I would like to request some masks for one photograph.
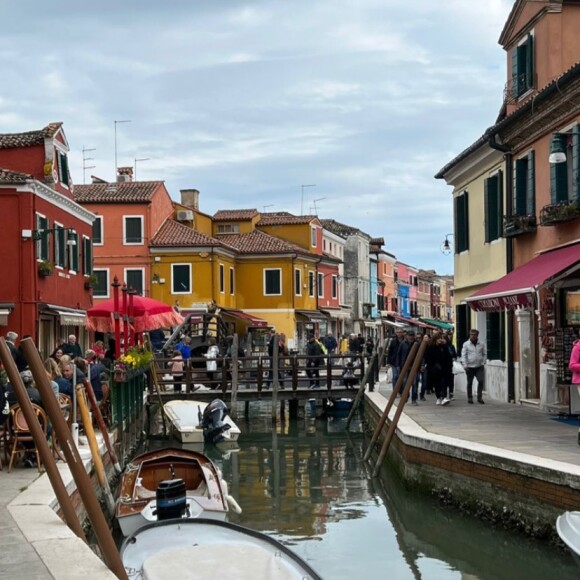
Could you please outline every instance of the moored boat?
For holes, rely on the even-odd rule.
[[[171,422],[174,435],[183,443],[200,443],[205,442],[216,443],[237,441],[241,432],[239,428],[229,415],[226,405],[218,398],[208,404],[200,401],[176,400],[165,403],[164,412]]]
[[[556,526],[557,532],[560,538],[566,545],[572,553],[579,566],[580,566],[580,511],[566,511],[556,519]]]
[[[129,579],[160,580],[167,578],[194,579],[205,579],[213,577],[235,578],[239,580],[320,580],[320,576],[302,559],[286,546],[267,535],[231,523],[212,520],[198,519],[190,520],[161,522],[147,526],[125,540],[121,548],[121,558]]]
[[[237,503],[228,493],[227,483],[223,479],[219,470],[208,457],[200,452],[170,448],[152,451],[138,456],[128,464],[122,476],[115,514],[123,535],[127,536],[134,533],[143,526],[153,522],[176,518],[206,518],[225,519],[230,507],[237,512],[241,511]]]

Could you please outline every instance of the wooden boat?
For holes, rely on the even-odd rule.
[[[303,560],[287,547],[267,535],[231,523],[212,520],[197,519],[191,520],[161,522],[147,526],[125,540],[121,548],[121,559],[130,580],[164,580],[168,578],[190,579],[231,578],[238,580],[320,580],[320,576]]]
[[[566,545],[572,553],[579,566],[580,566],[580,511],[567,511],[558,517],[556,523],[557,532],[560,538]]]
[[[116,517],[123,535],[127,536],[133,534],[142,526],[162,519],[173,518],[195,518],[199,517],[225,519],[230,507],[237,512],[241,512],[237,503],[228,493],[227,483],[223,479],[219,470],[208,457],[200,452],[170,448],[148,452],[137,457],[128,464],[121,478],[119,496],[116,506]]]
[[[354,400],[350,398],[338,398],[336,399],[329,399],[327,404],[326,409],[327,414],[348,414],[352,408]]]
[[[241,432],[239,428],[227,413],[227,408],[219,398],[208,404],[200,401],[176,400],[165,403],[164,412],[172,423],[174,435],[183,443],[200,443],[207,441],[214,443],[237,441]]]

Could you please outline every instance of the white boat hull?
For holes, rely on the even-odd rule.
[[[126,539],[121,549],[121,556],[125,569],[130,580],[164,580],[168,578],[190,579],[231,578],[238,580],[319,580],[320,576],[305,562],[284,545],[266,535],[229,523],[198,519],[181,522],[170,520],[142,528],[137,534]]]
[[[580,566],[580,511],[568,511],[557,518],[556,527],[560,539],[565,543],[572,553]]]
[[[183,443],[204,443],[203,429],[199,422],[199,412],[203,413],[207,403],[199,401],[193,401],[177,400],[168,402],[164,406],[164,412],[171,422],[173,427],[173,433],[176,438]],[[223,433],[224,441],[236,442],[240,435],[241,431],[229,415],[225,417],[224,422],[230,425],[230,429]]]

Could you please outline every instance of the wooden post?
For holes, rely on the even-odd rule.
[[[371,360],[367,366],[367,367],[360,385],[352,407],[349,413],[346,424],[347,431],[363,396],[366,385],[373,368],[373,361],[376,356],[376,351],[372,356]],[[364,361],[364,355],[360,360]]]
[[[296,391],[298,387],[298,359],[297,355],[294,355],[291,360],[291,371],[292,375],[291,377],[292,385],[292,391]]]
[[[330,391],[332,387],[332,372],[331,355],[327,353],[326,358],[326,363],[327,383],[327,387],[328,391]]]
[[[423,355],[429,340],[429,336],[424,336],[418,351],[416,355],[398,406],[382,446],[373,474],[374,478],[378,475],[394,434],[399,419],[402,412],[418,370],[422,361]]]
[[[259,393],[262,391],[263,375],[263,365],[262,358],[261,355],[258,359],[257,365],[256,386]]]
[[[272,422],[276,424],[277,416],[277,407],[278,397],[279,381],[278,376],[279,362],[278,358],[279,348],[279,334],[274,334],[273,355],[270,364],[271,364],[272,382]]]
[[[419,347],[418,343],[415,341],[400,373],[395,385],[393,385],[393,389],[383,413],[376,426],[370,443],[366,451],[363,459],[368,460],[372,451],[373,447],[377,440],[390,411],[399,392],[404,378],[408,372],[414,358]]]
[[[119,300],[119,290],[120,284],[116,275],[112,284],[113,290],[114,310],[113,314],[114,318],[115,349],[115,359],[118,359],[120,356],[120,334],[121,336],[120,327]]]
[[[66,524],[81,539],[87,543],[85,535],[55,461],[54,457],[32,407],[32,405],[13,358],[7,346],[4,338],[0,338],[0,357],[11,383],[27,424],[34,439],[35,443],[59,504],[61,506]],[[51,388],[51,394],[57,406],[58,404]]]
[[[79,494],[87,512],[106,564],[119,579],[127,580],[127,575],[111,533],[92,486],[89,476],[86,472],[83,463],[53,391],[38,352],[31,338],[24,338],[20,343],[33,375],[36,386],[40,393],[47,413],[61,445],[61,449],[75,481]],[[4,339],[0,338],[0,348],[6,348]]]
[[[238,356],[239,338],[237,333],[234,333],[231,348],[231,382],[232,386],[230,414],[234,420],[237,416],[236,406],[237,406],[238,377]]]

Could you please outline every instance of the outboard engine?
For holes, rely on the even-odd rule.
[[[202,423],[204,438],[205,442],[218,443],[225,440],[224,433],[232,427],[224,421],[228,413],[227,405],[220,399],[216,399],[207,405],[203,412]]]
[[[156,511],[158,521],[170,519],[182,518],[185,514],[187,506],[186,497],[186,487],[183,479],[177,478],[175,479],[161,481],[158,486],[156,492]]]

